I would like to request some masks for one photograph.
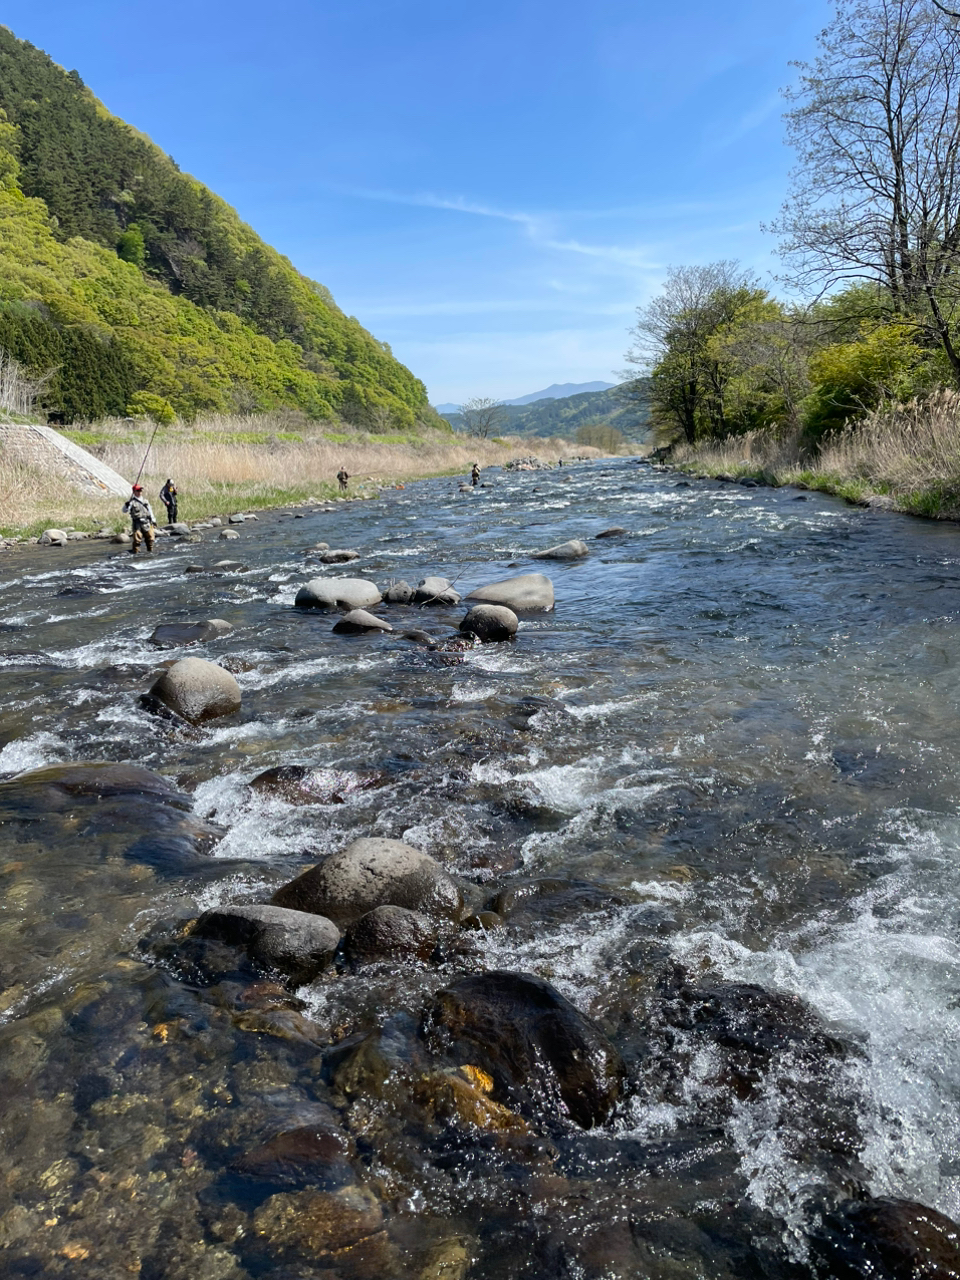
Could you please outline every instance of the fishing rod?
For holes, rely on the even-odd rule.
[[[151,450],[157,433],[161,424],[157,422],[143,458],[140,469],[133,484],[135,485],[139,483],[145,467],[147,459]]]

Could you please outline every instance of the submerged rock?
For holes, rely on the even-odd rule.
[[[291,804],[343,804],[348,794],[381,785],[385,780],[384,775],[378,773],[358,774],[346,771],[297,765],[283,765],[266,770],[252,779],[249,785],[257,791],[276,795]]]
[[[614,526],[601,531],[593,536],[597,539],[603,539],[610,538],[622,535],[626,533],[626,528],[619,526]]]
[[[253,1218],[253,1234],[255,1241],[267,1247],[271,1258],[304,1259],[315,1265],[325,1262],[336,1266],[339,1275],[343,1266],[367,1265],[370,1276],[391,1272],[390,1260],[392,1248],[383,1226],[382,1210],[371,1192],[356,1186],[349,1186],[334,1192],[304,1191],[278,1194],[268,1198],[256,1211]]]
[[[241,707],[241,693],[235,677],[216,664],[197,658],[183,658],[165,671],[151,688],[150,695],[163,703],[180,716],[194,724],[236,712]]]
[[[552,582],[546,575],[534,573],[520,575],[475,589],[466,598],[472,601],[506,606],[516,613],[536,611],[549,611],[553,609],[555,601]]]
[[[461,890],[444,869],[429,856],[399,841],[380,838],[363,838],[355,841],[278,890],[271,901],[277,905],[326,915],[343,928],[378,906],[388,905],[404,907],[437,918],[459,918],[463,903]]]
[[[333,627],[335,633],[360,634],[373,631],[392,632],[394,629],[389,623],[362,609],[354,609],[342,617]]]
[[[812,1232],[811,1253],[816,1264],[816,1274],[826,1280],[954,1280],[960,1277],[960,1226],[935,1210],[914,1202],[889,1198],[845,1202],[824,1218],[822,1224]]]
[[[193,926],[192,935],[243,948],[252,963],[262,968],[280,971],[299,982],[311,981],[331,961],[340,941],[340,931],[332,922],[321,915],[286,909],[271,905],[253,904],[219,907],[204,913]]]
[[[426,1019],[427,1036],[442,1050],[478,1065],[493,1077],[495,1099],[521,1111],[548,1111],[568,1117],[585,1129],[604,1123],[620,1096],[625,1070],[621,1057],[599,1028],[542,978],[505,971],[466,976],[438,993]]]
[[[352,549],[340,549],[335,548],[323,550],[317,557],[321,563],[328,564],[337,564],[350,562],[360,558],[360,552]]]
[[[192,623],[172,623],[159,625],[149,637],[150,643],[160,648],[173,648],[205,642],[233,632],[233,625],[222,619],[208,619]]]
[[[343,609],[366,609],[381,602],[381,594],[375,584],[367,580],[346,578],[319,578],[312,580],[299,590],[295,602],[298,608]]]
[[[583,540],[570,540],[568,541],[540,551],[532,553],[532,558],[564,560],[574,560],[589,556],[589,549]]]
[[[504,605],[480,604],[471,608],[460,624],[459,628],[461,632],[474,635],[484,642],[493,642],[509,640],[516,634],[519,624],[516,614]]]
[[[242,1175],[285,1185],[310,1185],[322,1189],[332,1189],[353,1182],[353,1173],[347,1158],[350,1147],[345,1136],[321,1128],[304,1126],[277,1135],[234,1161],[232,1168]]]
[[[392,905],[383,905],[362,916],[348,928],[345,940],[345,952],[348,959],[355,964],[414,958],[426,961],[430,958],[438,940],[439,932],[435,922],[423,913]]]

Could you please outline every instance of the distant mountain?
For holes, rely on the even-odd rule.
[[[525,406],[541,400],[550,400],[568,398],[579,394],[603,391],[613,389],[615,385],[600,381],[579,384],[554,384],[543,390],[513,399],[502,401],[507,406]],[[460,404],[444,403],[434,406],[435,410],[443,416],[460,413]]]
[[[502,411],[502,424],[499,429],[500,435],[526,435],[542,437],[560,436],[573,440],[579,427],[601,424],[616,427],[629,442],[642,443],[649,435],[649,406],[644,394],[629,394],[624,384],[600,390],[553,398],[542,397],[528,404],[506,404]],[[457,432],[465,428],[458,412],[444,411],[444,406],[437,406]]]
[[[584,393],[605,391],[613,388],[615,384],[599,381],[580,384],[567,383],[563,384],[553,384],[549,387],[541,391],[505,401],[506,405],[521,406],[530,404],[540,400],[559,399],[567,398]]]

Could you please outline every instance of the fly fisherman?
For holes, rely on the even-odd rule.
[[[471,483],[474,487],[478,484],[481,472],[480,464],[476,461],[473,465],[471,473]]]
[[[143,486],[136,482],[132,487],[132,494],[123,507],[123,513],[130,515],[132,523],[132,539],[133,543],[130,553],[135,555],[139,551],[141,540],[145,542],[147,551],[152,553],[154,548],[154,530],[155,520],[149,500],[143,495]]]
[[[337,479],[339,484],[339,492],[347,492],[347,483],[350,477],[346,471],[345,466],[342,465],[337,475]]]

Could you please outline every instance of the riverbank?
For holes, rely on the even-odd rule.
[[[144,470],[143,484],[156,508],[160,506],[157,495],[167,477],[173,478],[180,492],[179,517],[192,522],[240,510],[257,510],[342,499],[335,476],[343,466],[351,477],[345,497],[364,498],[409,481],[442,475],[468,475],[475,461],[485,470],[532,456],[550,466],[574,454],[600,457],[602,452],[559,439],[513,438],[480,440],[427,429],[420,433],[365,434],[337,424],[311,422],[299,414],[275,414],[252,417],[209,417],[187,427],[177,424],[159,427]],[[116,497],[98,498],[74,490],[57,476],[0,455],[0,535],[27,539],[54,525],[91,533],[103,527],[119,529],[126,524]],[[154,430],[152,424],[115,420],[63,433],[121,474],[133,478],[140,469]]]
[[[670,462],[686,471],[738,480],[749,479],[774,486],[791,485],[837,495],[857,504],[883,508],[932,519],[960,520],[960,394],[946,390],[925,403],[897,406],[874,413],[822,446],[817,457],[811,457],[797,438],[777,439],[759,431],[721,441],[674,447]]]

